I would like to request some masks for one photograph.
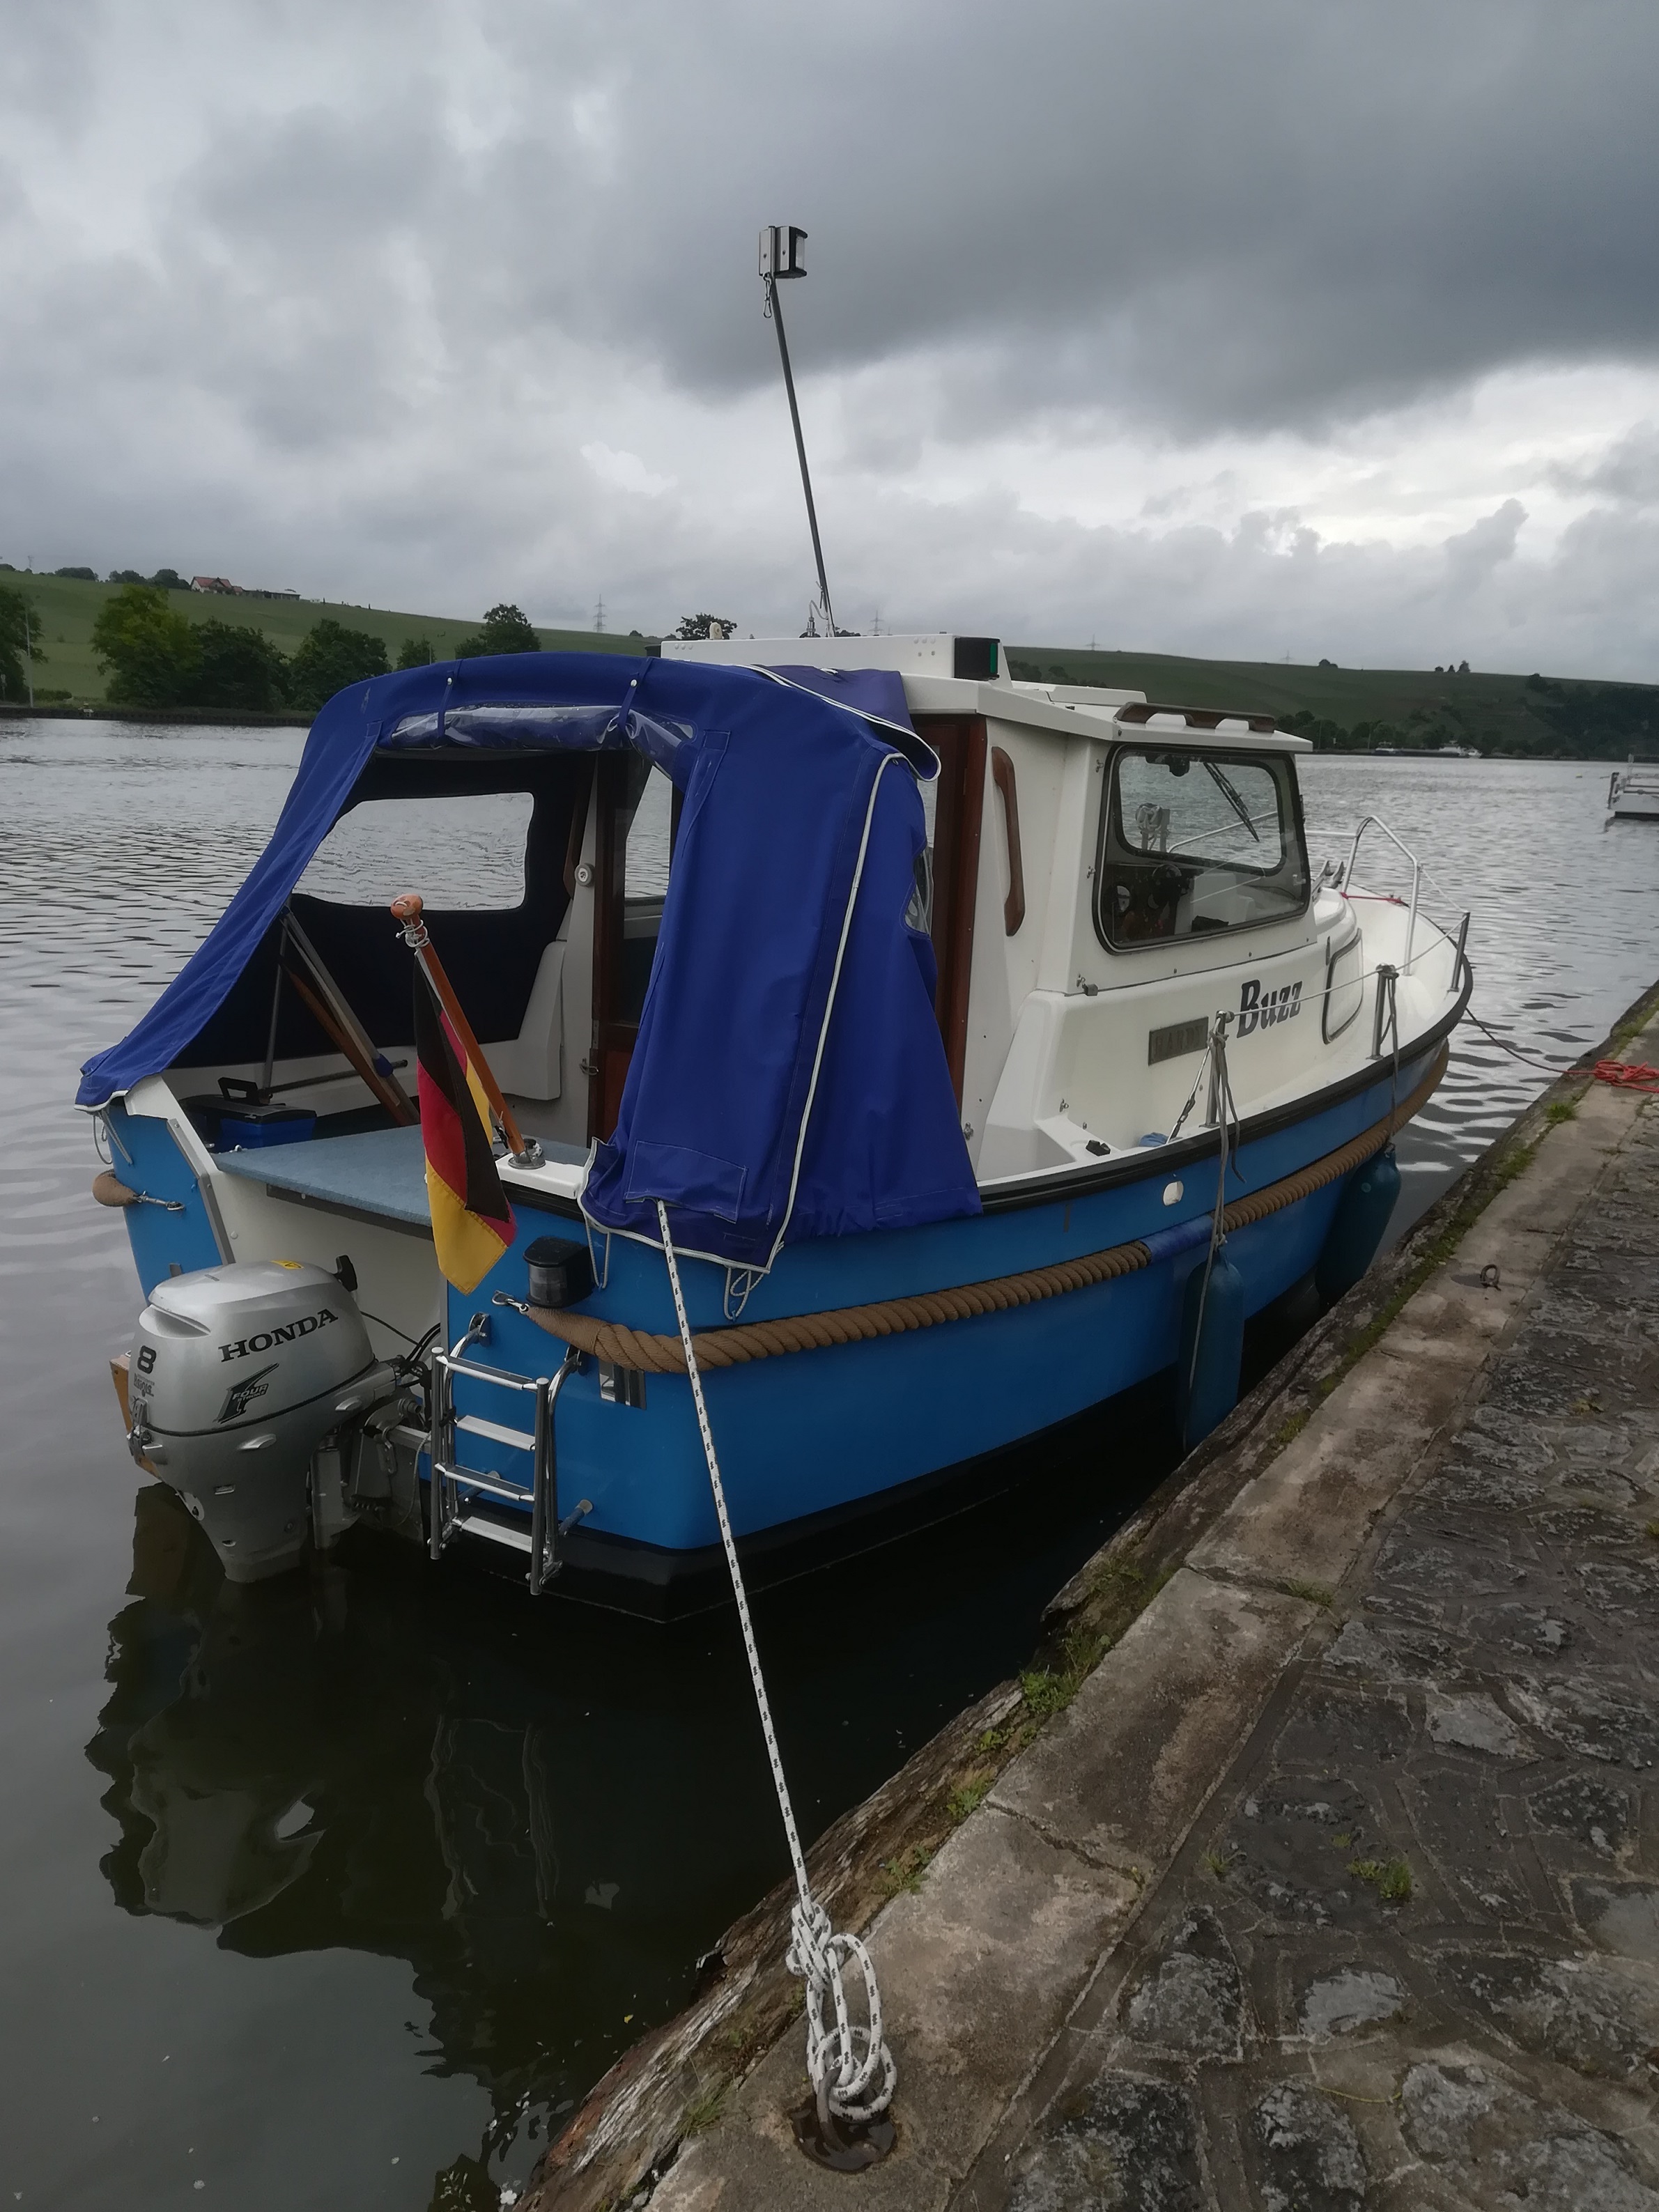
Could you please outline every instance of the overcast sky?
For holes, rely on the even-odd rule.
[[[814,581],[775,346],[755,268],[762,220],[804,225],[809,277],[784,295],[833,589],[842,621],[1217,655],[1659,678],[1659,7],[1599,0],[0,0],[0,559],[215,572],[318,595],[470,616],[507,597],[542,621],[649,629],[709,608],[763,635],[799,630]]]

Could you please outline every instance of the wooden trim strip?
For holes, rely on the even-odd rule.
[[[1015,770],[1012,758],[1005,749],[995,745],[990,750],[993,778],[1002,797],[1006,832],[1010,880],[1010,887],[1004,902],[1005,933],[1009,938],[1018,933],[1024,921],[1026,908]]]

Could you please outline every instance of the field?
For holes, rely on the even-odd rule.
[[[1008,665],[1016,678],[1115,686],[1145,691],[1155,702],[1273,713],[1329,749],[1363,749],[1373,744],[1470,744],[1486,753],[1613,758],[1659,757],[1659,688],[1528,675],[1354,669],[1273,662],[1235,662],[1010,643]],[[324,616],[381,636],[394,663],[405,639],[424,636],[442,659],[483,617],[422,614],[327,601],[258,599],[181,592],[170,594],[170,605],[198,623],[212,618],[258,628],[286,653]],[[103,698],[104,679],[93,658],[90,633],[99,611],[118,586],[77,580],[0,572],[0,583],[24,586],[39,608],[46,664],[37,669],[37,687],[92,704]],[[548,649],[639,652],[647,641],[637,635],[542,629],[538,633]]]

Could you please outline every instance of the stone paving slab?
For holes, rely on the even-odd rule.
[[[1312,1603],[1274,1592],[1232,1589],[1182,1567],[1115,1646],[1110,1667],[1098,1668],[1036,1744],[1006,1771],[990,1796],[993,1805],[1018,1815],[1049,1839],[1135,1877],[1169,1860],[1213,1780],[1224,1771],[1242,1731],[1252,1724],[1317,1611]]]
[[[1504,2208],[1504,2212],[1659,2212],[1659,1120],[1595,1095],[1561,1157],[1622,1133],[1593,1200],[1573,1209],[1562,1171],[1543,1185],[1553,1249],[1492,1361],[1485,1391],[1377,1526],[1318,1644],[1285,1673],[1265,1720],[1032,2088],[951,2202],[978,2212],[1366,2212],[1366,2208]],[[1509,1194],[1511,1231],[1528,1237],[1525,1177]],[[1224,1569],[1240,1555],[1213,1543],[1207,1557]],[[1485,1240],[1512,1261],[1516,1236]]]

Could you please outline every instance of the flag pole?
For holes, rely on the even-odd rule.
[[[499,1120],[514,1164],[528,1165],[541,1164],[540,1146],[524,1138],[466,1018],[428,934],[423,918],[423,899],[413,891],[392,900],[390,910],[401,926],[404,941],[413,951],[479,1079],[490,1106]]]

